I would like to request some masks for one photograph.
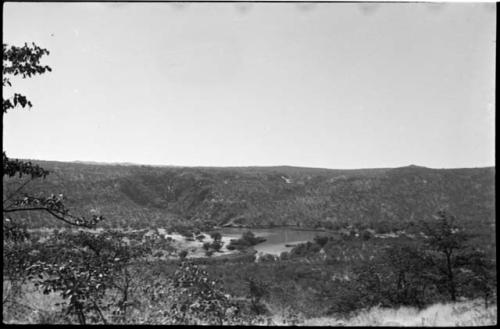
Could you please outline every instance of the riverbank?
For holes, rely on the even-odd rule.
[[[251,230],[258,229],[256,230],[277,229],[286,229],[300,231],[311,231],[321,233],[333,233],[337,231],[335,230],[324,228],[319,228],[303,227],[295,225],[291,225],[269,226],[250,226],[231,224],[225,224],[223,225],[214,227],[214,230],[226,229],[227,228],[242,229]]]

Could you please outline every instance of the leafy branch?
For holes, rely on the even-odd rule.
[[[103,220],[103,217],[99,215],[94,215],[90,218],[86,218],[82,216],[73,216],[63,203],[63,195],[56,196],[53,194],[48,197],[44,198],[26,195],[21,199],[13,200],[11,208],[3,208],[3,214],[15,212],[30,211],[45,211],[47,212],[56,218],[70,225],[90,228],[94,226],[99,222]]]

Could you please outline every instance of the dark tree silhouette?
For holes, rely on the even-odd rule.
[[[252,311],[256,314],[262,314],[266,312],[266,308],[260,301],[269,294],[268,287],[261,281],[251,277],[246,279],[248,286],[248,297],[251,302],[251,307]]]
[[[456,225],[456,220],[454,216],[445,211],[439,211],[435,217],[431,220],[423,221],[422,226],[423,232],[427,237],[426,241],[429,251],[426,258],[428,262],[442,274],[443,280],[446,285],[449,294],[452,301],[456,301],[457,295],[457,279],[456,277],[458,268],[461,264],[459,262],[459,254],[464,251],[467,246],[466,243],[469,237],[464,231]]]
[[[34,179],[44,178],[50,173],[41,167],[30,162],[21,160],[8,158],[4,149],[3,152],[3,174],[4,178],[17,176],[21,178],[28,175],[28,180],[20,185],[16,190],[4,196],[3,203],[3,221],[5,227],[6,215],[17,212],[36,211],[43,211],[58,219],[70,225],[86,227],[91,227],[103,219],[103,216],[94,215],[90,218],[72,215],[63,202],[64,198],[62,194],[57,195],[52,194],[47,197],[32,196],[22,192],[25,186]],[[32,45],[25,44],[24,46],[20,47],[3,44],[3,87],[5,93],[5,88],[11,87],[13,78],[18,76],[22,78],[30,78],[36,75],[40,75],[52,71],[49,66],[40,64],[41,57],[50,53],[47,49],[41,48],[33,43]],[[31,108],[32,104],[25,95],[14,93],[11,97],[3,98],[2,126],[3,124],[3,115],[10,110],[17,108]]]
[[[84,324],[86,320],[86,311],[95,310],[104,323],[105,321],[97,304],[104,293],[107,277],[103,273],[111,268],[109,258],[104,258],[98,247],[102,249],[104,240],[93,240],[90,235],[80,236],[78,241],[56,233],[45,244],[31,240],[25,224],[16,222],[11,214],[35,211],[42,211],[67,224],[87,228],[94,226],[104,218],[95,214],[89,218],[72,214],[63,202],[64,198],[62,194],[45,196],[31,195],[24,190],[29,183],[36,179],[45,179],[50,172],[29,161],[9,158],[3,149],[2,154],[4,187],[3,208],[3,219],[4,237],[3,242],[4,282],[8,282],[12,286],[21,286],[25,280],[40,279],[36,284],[42,287],[44,293],[51,291],[63,292],[62,297],[69,300],[68,312],[76,315],[80,323]],[[3,95],[2,127],[3,125],[3,116],[11,110],[19,108],[31,108],[32,104],[25,95],[14,93],[10,97],[5,95],[17,76],[24,79],[50,72],[51,68],[40,63],[42,57],[49,54],[48,50],[33,44],[20,47],[3,44]],[[13,191],[6,191],[6,181],[16,177],[21,181]],[[57,256],[56,258],[43,261],[40,256]],[[80,251],[80,247],[87,247],[95,253]],[[65,258],[60,255],[71,255]]]

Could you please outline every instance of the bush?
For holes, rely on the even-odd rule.
[[[222,325],[230,321],[238,309],[235,305],[228,300],[224,291],[219,287],[218,282],[212,279],[207,272],[197,265],[191,262],[182,262],[174,275],[174,285],[177,289],[176,304],[172,307],[171,311],[176,324],[203,324]]]
[[[274,262],[278,260],[278,257],[271,254],[264,254],[259,258],[259,262]]]
[[[293,247],[293,248],[290,252],[290,256],[293,257],[303,257],[315,254],[319,252],[321,248],[318,244],[309,242],[305,243],[299,244],[297,246]]]
[[[371,232],[366,229],[364,230],[363,230],[361,234],[361,238],[365,241],[366,241],[373,237],[372,236]]]
[[[212,242],[211,247],[213,249],[218,252],[219,252],[222,247],[224,243],[223,242],[219,240],[216,240]]]
[[[220,232],[214,232],[210,233],[211,238],[215,241],[220,241],[222,238],[222,236]]]
[[[230,243],[227,248],[230,250],[239,249],[237,250],[242,250],[250,247],[262,242],[266,240],[265,238],[260,237],[256,237],[253,232],[249,231],[247,231],[243,233],[241,238],[236,240],[231,240]]]
[[[288,252],[284,251],[280,254],[280,260],[286,260],[290,259],[290,254]]]
[[[328,236],[324,236],[316,235],[314,238],[314,242],[320,246],[322,249],[325,246],[329,239],[329,237]]]

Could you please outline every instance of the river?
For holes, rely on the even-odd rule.
[[[268,228],[263,229],[251,228],[227,228],[227,227],[219,230],[223,236],[232,239],[239,239],[244,232],[249,230],[259,237],[263,237],[267,240],[254,246],[257,253],[277,255],[279,256],[282,252],[291,250],[294,246],[289,246],[314,240],[312,238],[325,232],[309,230],[303,230],[286,227]]]

